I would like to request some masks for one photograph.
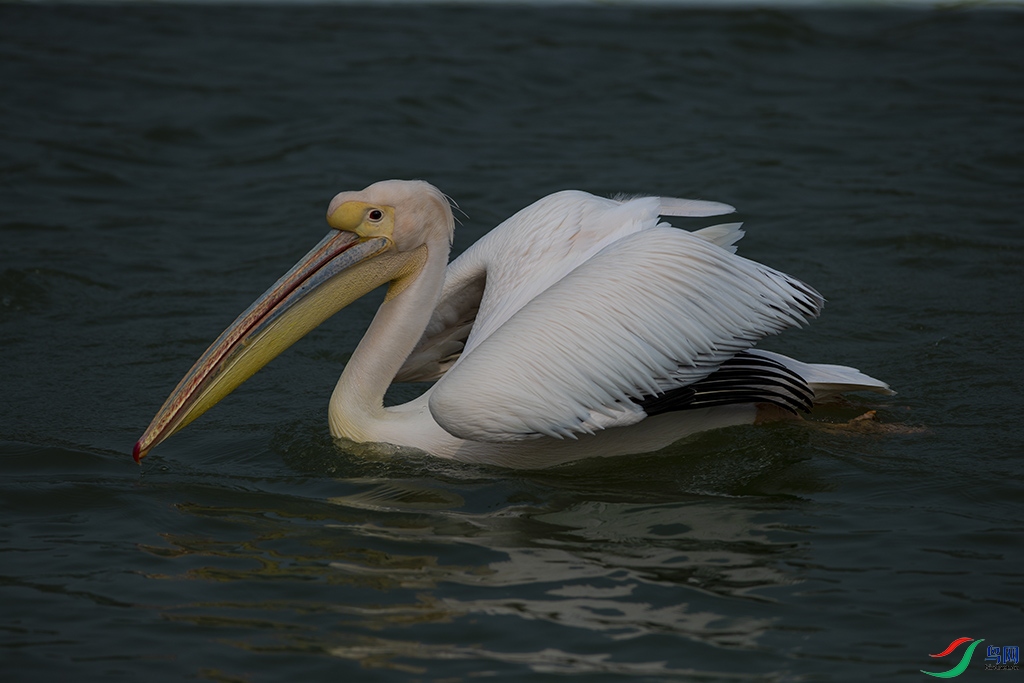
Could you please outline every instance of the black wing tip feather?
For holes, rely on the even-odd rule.
[[[677,388],[656,396],[648,395],[634,401],[649,417],[668,412],[750,403],[769,403],[796,414],[800,411],[809,412],[813,403],[813,392],[805,380],[796,373],[773,359],[742,352],[721,364],[719,369],[707,377],[691,385]]]

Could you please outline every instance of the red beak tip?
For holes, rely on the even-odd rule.
[[[132,454],[134,459],[136,463],[140,463],[142,456],[140,452],[141,450],[141,442],[136,442]]]

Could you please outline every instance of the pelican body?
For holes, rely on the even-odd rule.
[[[689,232],[667,224],[666,216],[720,216],[735,210],[718,202],[655,197],[608,199],[577,191],[556,192],[516,213],[448,264],[455,222],[448,198],[427,182],[390,180],[335,196],[328,207],[329,234],[229,326],[180,381],[134,448],[136,460],[214,405],[289,346],[349,303],[384,284],[387,295],[339,379],[329,403],[329,428],[336,439],[417,449],[443,458],[521,468],[546,467],[581,458],[651,452],[697,432],[810,409],[812,405],[846,391],[891,392],[886,384],[845,366],[804,363],[753,347],[763,338],[817,317],[824,300],[812,287],[778,271],[736,255],[735,243],[744,233],[736,222]],[[403,405],[384,406],[384,393],[393,382],[434,382],[421,396]]]

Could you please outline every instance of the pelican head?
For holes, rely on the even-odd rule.
[[[155,446],[211,408],[278,355],[342,308],[379,286],[389,284],[386,302],[399,294],[417,278],[425,263],[429,249],[436,248],[447,254],[455,222],[446,196],[424,181],[387,180],[375,183],[360,191],[341,192],[331,200],[326,219],[333,230],[235,320],[204,353],[177,385],[135,446],[133,454],[137,462]]]

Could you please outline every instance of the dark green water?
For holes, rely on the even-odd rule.
[[[1024,12],[991,10],[859,11],[351,7],[1,6],[0,19],[0,655],[4,681],[54,680],[383,681],[934,680],[918,672],[949,670],[962,654],[930,659],[956,637],[985,638],[961,680],[1018,680],[1017,672],[984,672],[986,645],[1024,645],[1024,492],[1021,438],[1024,133]],[[388,177],[425,178],[455,198],[466,213],[456,251],[537,197],[562,188],[704,197],[739,205],[748,230],[740,252],[809,281],[830,299],[822,319],[767,344],[803,360],[851,364],[891,383],[901,393],[822,416],[837,422],[874,407],[888,429],[852,433],[802,425],[738,428],[705,435],[662,454],[591,462],[541,473],[515,473],[422,460],[374,461],[335,449],[326,430],[326,399],[379,299],[359,302],[301,343],[137,467],[129,450],[178,378],[228,322],[326,232],[323,213],[332,194]]]

